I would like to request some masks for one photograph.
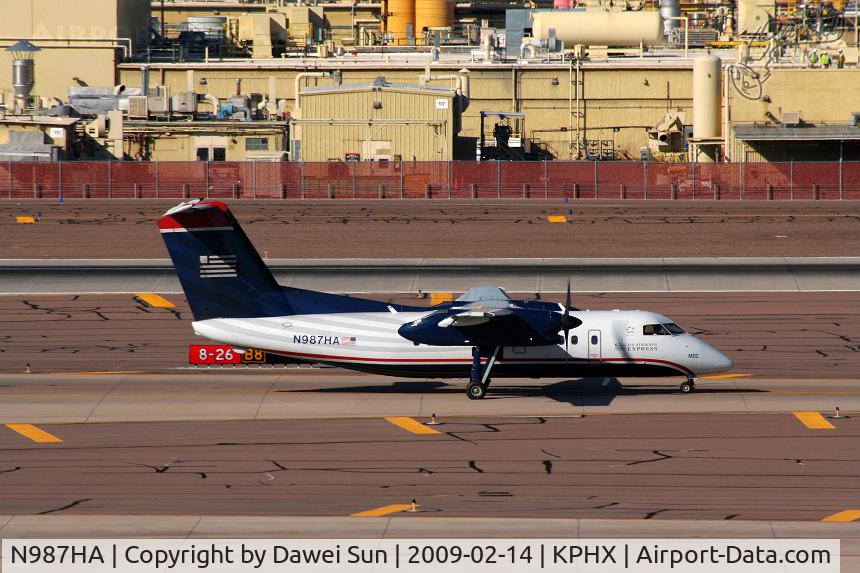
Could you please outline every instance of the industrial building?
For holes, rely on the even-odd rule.
[[[380,76],[370,83],[348,84],[306,88],[300,91],[292,119],[292,156],[294,160],[317,161],[343,160],[360,161],[447,161],[453,159],[454,139],[459,130],[461,114],[468,104],[468,95],[461,86],[468,83],[468,75],[447,76],[458,85],[456,89],[434,86],[390,83]]]
[[[149,45],[151,8],[150,0],[87,0],[85,4],[63,0],[0,0],[0,50],[6,50],[19,40],[26,39],[38,47],[38,91],[34,94],[46,98],[57,98],[64,101],[68,99],[68,88],[78,86],[114,86],[118,81],[117,64],[132,59]],[[8,92],[13,84],[10,66],[2,65],[0,69],[0,84],[4,92]],[[51,105],[50,101],[37,103]]]
[[[0,161],[15,161],[19,160],[40,161],[55,161],[73,159],[77,137],[75,128],[80,119],[65,117],[50,117],[26,115],[7,115],[0,117]]]
[[[525,131],[514,138],[530,158],[569,160],[726,161],[770,161],[804,155],[807,146],[825,142],[813,157],[834,160],[851,154],[859,82],[857,2],[774,3],[752,0],[688,3],[671,0],[606,5],[590,0],[575,5],[559,0],[552,5],[479,1],[457,4],[443,0],[390,0],[383,2],[295,4],[283,0],[142,2],[127,0],[97,0],[99,9],[82,11],[53,0],[0,0],[15,3],[14,16],[0,23],[10,60],[0,67],[2,104],[10,115],[81,117],[75,127],[80,144],[63,156],[71,158],[110,157],[123,159],[365,161],[479,159],[482,117],[518,117]],[[87,135],[84,127],[113,112],[122,112],[122,144],[108,137]],[[782,141],[778,146],[753,139],[765,133]],[[841,125],[844,137],[832,139]],[[822,64],[825,52],[833,65]]]
[[[179,122],[149,121],[132,121],[123,124],[123,154],[117,159],[131,159],[149,161],[279,161],[287,160],[287,125],[283,122],[256,121],[250,122],[231,122],[226,126],[225,122],[211,121]],[[96,144],[93,153],[98,149]]]

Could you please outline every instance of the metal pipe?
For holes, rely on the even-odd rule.
[[[469,70],[465,68],[459,70],[458,74],[432,74],[428,68],[424,68],[426,73],[419,75],[419,85],[424,86],[430,81],[454,81],[454,86],[455,92],[461,96],[464,101],[459,101],[459,112],[462,114],[468,106],[470,101],[470,81],[468,76]]]
[[[455,91],[462,93],[463,91],[463,76],[456,74],[430,74],[429,69],[423,74],[419,75],[419,85],[424,86],[430,81],[454,81],[455,85],[454,86]],[[464,69],[459,72],[468,72],[469,71]],[[466,83],[468,84],[468,79]]]
[[[512,104],[512,112],[518,112],[517,99],[517,74],[516,67],[513,65],[511,69],[512,73],[512,86],[511,90]]]
[[[295,113],[300,113],[300,93],[301,81],[307,78],[316,77],[318,78],[331,76],[328,72],[303,72],[297,74],[294,80],[295,94],[294,98],[295,102],[294,109]]]
[[[726,65],[723,69],[723,128],[724,150],[724,162],[729,156],[729,93],[729,80],[730,66]]]
[[[145,65],[141,67],[141,90],[143,96],[148,96],[149,92],[150,78],[150,70],[149,66]]]
[[[133,43],[131,38],[46,38],[29,38],[28,41],[32,42],[61,43],[65,42],[65,45],[53,46],[43,46],[47,48],[84,48],[88,46],[80,46],[72,45],[71,42],[77,42],[94,43],[107,42],[121,44],[117,47],[123,48],[123,57],[128,58],[133,50]],[[21,39],[18,37],[0,37],[0,42],[16,42]],[[95,46],[100,48],[109,47],[114,47],[116,46]]]
[[[576,82],[575,86],[576,96],[576,159],[581,159],[582,155],[581,144],[582,139],[580,129],[580,118],[581,114],[580,107],[581,77],[581,61],[577,58],[576,65]]]
[[[571,53],[569,60],[569,91],[568,114],[568,158],[571,158],[573,151],[573,79],[573,56]]]

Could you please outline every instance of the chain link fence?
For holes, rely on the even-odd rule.
[[[860,162],[822,162],[707,164],[672,164],[629,162],[488,162],[458,161],[450,162],[326,162],[322,163],[216,162],[122,162],[0,163],[0,197],[11,199],[163,199],[204,198],[243,199],[549,199],[557,198],[588,199],[817,200],[860,199]]]

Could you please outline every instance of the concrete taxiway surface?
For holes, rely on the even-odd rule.
[[[576,379],[561,381],[518,379],[496,379],[484,401],[470,401],[465,395],[463,381],[411,380],[339,373],[335,369],[309,370],[294,369],[275,373],[239,373],[60,375],[0,374],[0,423],[73,423],[220,420],[269,420],[323,418],[368,418],[391,416],[417,416],[428,419],[434,413],[444,416],[571,416],[640,413],[778,413],[796,411],[834,412],[837,405],[843,413],[860,412],[860,378],[834,380],[733,377],[699,380],[695,393],[683,396],[677,388],[681,379],[609,379]]]
[[[394,258],[597,257],[727,257],[856,256],[860,251],[860,201],[779,202],[647,201],[521,201],[397,201],[321,201],[315,202],[227,201],[260,252],[268,251],[271,258]],[[154,221],[179,201],[75,201],[60,205],[51,201],[3,201],[0,205],[0,245],[4,258],[162,258],[167,255]],[[35,225],[15,224],[15,216],[39,216]],[[546,217],[566,215],[573,210],[569,223],[550,223]]]
[[[575,295],[573,303],[583,309],[635,308],[659,311],[731,356],[736,365],[734,372],[766,377],[822,379],[834,378],[853,379],[859,375],[856,367],[860,343],[860,293],[616,293]],[[108,295],[90,296],[56,295],[50,296],[0,297],[0,372],[21,373],[29,362],[35,374],[91,371],[177,372],[175,368],[188,365],[188,344],[204,342],[192,333],[190,312],[183,296],[167,295],[168,308],[154,307],[131,295]],[[419,299],[414,296],[388,295],[376,297],[382,300],[429,306],[433,299]],[[562,300],[563,296],[553,295],[545,299]]]
[[[187,369],[187,344],[194,342],[188,309],[182,297],[168,296],[169,307],[159,308],[128,295],[0,298],[0,425],[0,535],[5,537],[84,536],[340,536],[689,537],[840,537],[844,564],[860,565],[860,524],[820,522],[855,515],[860,484],[860,385],[855,368],[860,336],[858,293],[579,294],[574,303],[585,308],[650,308],[668,315],[735,358],[737,369],[728,377],[700,380],[697,394],[679,395],[675,380],[496,380],[486,401],[466,400],[461,382],[398,380],[325,368]],[[416,498],[420,510],[365,518],[349,515],[403,505]],[[434,412],[442,424],[425,426]],[[415,297],[389,296],[382,299],[416,301]]]
[[[1,514],[64,514],[293,515],[348,516],[416,499],[420,510],[415,517],[574,517],[585,519],[821,520],[855,506],[860,492],[860,417],[829,419],[831,430],[810,429],[792,415],[634,415],[570,417],[447,417],[438,426],[421,426],[436,432],[419,434],[383,418],[334,422],[327,420],[121,424],[40,425],[39,429],[63,441],[39,444],[23,433],[0,427]]]

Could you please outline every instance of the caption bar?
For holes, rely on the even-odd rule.
[[[840,573],[840,541],[836,539],[760,539],[668,540],[654,539],[606,540],[433,539],[425,540],[300,540],[231,540],[227,539],[159,540],[6,539],[2,541],[2,572],[7,573],[100,573],[109,571],[238,573],[243,572],[384,573],[402,571],[409,573],[475,571],[501,573],[523,573],[528,571],[613,573],[623,571],[693,573],[766,573],[771,572]]]

